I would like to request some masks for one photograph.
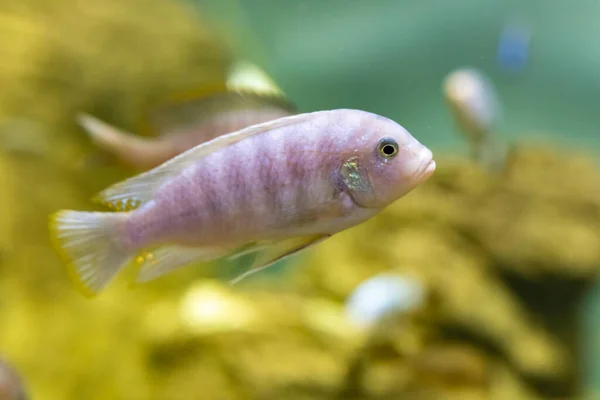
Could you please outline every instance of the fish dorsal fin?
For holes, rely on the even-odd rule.
[[[250,137],[272,130],[301,123],[313,117],[315,113],[305,113],[282,118],[251,126],[235,132],[221,136],[198,145],[178,155],[153,169],[130,178],[109,187],[94,197],[94,201],[107,205],[135,202],[137,207],[151,200],[156,190],[169,178],[177,175],[182,171],[203,157],[216,151]]]
[[[232,91],[216,93],[210,96],[203,96],[195,98],[188,98],[182,101],[170,102],[154,107],[147,115],[147,125],[153,134],[160,135],[170,134],[191,129],[218,115],[243,110],[278,109],[294,115],[297,111],[296,106],[284,97],[274,94],[262,94],[247,90],[245,91]]]
[[[260,67],[258,65],[247,60],[238,60],[232,64],[231,68],[228,75],[226,85],[229,90],[238,91],[244,91],[248,90],[265,95],[268,94],[283,96],[283,91],[267,73]]]

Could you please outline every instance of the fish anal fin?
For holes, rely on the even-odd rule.
[[[133,197],[127,198],[122,198],[109,200],[96,196],[91,199],[91,200],[96,203],[106,207],[112,211],[121,212],[126,212],[134,210],[139,207],[142,202],[141,200]]]
[[[135,199],[139,204],[143,204],[151,200],[156,190],[169,178],[177,175],[183,170],[207,155],[224,147],[228,146],[252,136],[257,135],[275,129],[301,123],[312,117],[312,112],[285,117],[248,127],[232,133],[224,135],[198,145],[176,156],[151,170],[132,177],[109,187],[97,195],[94,200],[103,204],[112,204],[129,199]]]
[[[201,248],[177,246],[165,246],[141,253],[134,259],[139,268],[139,272],[135,283],[141,283],[151,281],[177,269],[194,264],[208,264],[226,254],[226,250],[218,248]]]
[[[256,250],[257,256],[246,272],[242,273],[229,282],[232,286],[249,276],[259,271],[263,270],[284,259],[295,255],[305,250],[318,244],[332,235],[311,235],[313,236],[298,237],[275,242],[269,245],[257,245]],[[249,251],[245,250],[246,255]]]

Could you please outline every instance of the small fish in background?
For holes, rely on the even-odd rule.
[[[55,246],[77,278],[78,286],[84,294],[94,295],[104,288],[122,268],[134,261],[139,267],[137,282],[147,282],[175,269],[192,264],[234,260],[242,255],[252,254],[256,256],[246,271],[231,282],[237,282],[246,276],[315,245],[333,235],[369,219],[428,179],[436,168],[431,151],[396,122],[376,114],[358,110],[339,109],[294,115],[255,125],[201,144],[150,170],[109,187],[95,199],[119,212],[88,212],[61,210],[50,217],[50,233]]]
[[[373,327],[390,316],[405,314],[419,308],[425,304],[426,290],[421,283],[415,279],[393,274],[380,274],[363,281],[352,293],[348,298],[345,305],[346,314],[352,323],[361,328],[366,329]]]
[[[532,35],[532,30],[521,18],[513,18],[505,24],[500,36],[497,53],[497,61],[500,68],[503,72],[513,75],[520,74],[526,69],[528,62],[530,50],[530,46]]]
[[[283,94],[281,90],[258,66],[245,61],[241,61],[233,65],[227,83],[227,91],[210,92],[189,96],[184,100],[170,101],[149,111],[145,123],[154,136],[143,136],[123,131],[87,114],[80,114],[78,121],[95,145],[117,157],[124,164],[139,170],[147,170],[155,167],[190,148],[224,134],[230,133],[252,125],[295,114],[296,108]]]
[[[23,381],[16,371],[7,363],[4,360],[0,359],[0,400],[27,400],[28,398],[25,390]]]
[[[499,141],[494,132],[499,121],[500,115],[500,108],[495,90],[491,82],[477,68],[459,68],[447,75],[443,82],[443,93],[445,100],[451,111],[457,127],[464,135],[470,146],[470,154],[473,161],[482,165],[491,171],[497,172],[503,170],[506,162],[507,150],[505,145]]]

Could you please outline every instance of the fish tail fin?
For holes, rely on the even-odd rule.
[[[123,131],[100,120],[88,114],[82,113],[78,115],[77,122],[81,126],[96,145],[108,150],[115,151],[119,149],[122,144],[131,138],[134,138],[132,134]]]
[[[84,212],[68,210],[62,210],[50,215],[50,235],[56,249],[60,254],[67,265],[69,272],[77,287],[85,295],[90,297],[95,295],[107,286],[120,270],[126,266],[135,255],[128,250],[121,244],[122,230],[123,224],[126,220],[126,213],[96,212]]]
[[[78,123],[86,132],[94,144],[99,148],[110,153],[118,158],[120,161],[137,168],[144,168],[152,167],[164,158],[165,148],[163,141],[156,138],[147,138],[124,131],[85,113],[80,113],[77,119]],[[159,161],[154,160],[158,157]]]

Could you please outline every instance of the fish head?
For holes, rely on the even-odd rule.
[[[366,208],[383,208],[405,195],[430,177],[435,170],[436,166],[432,152],[415,138],[402,126],[384,117],[378,117],[374,124],[370,124],[354,151],[343,163],[340,169],[340,175],[345,190],[357,205]]]
[[[473,68],[460,68],[447,75],[443,82],[443,94],[446,102],[454,116],[457,124],[461,130],[475,140],[480,140],[482,135],[490,130],[499,116],[499,109],[495,91],[491,82],[479,71]]]

